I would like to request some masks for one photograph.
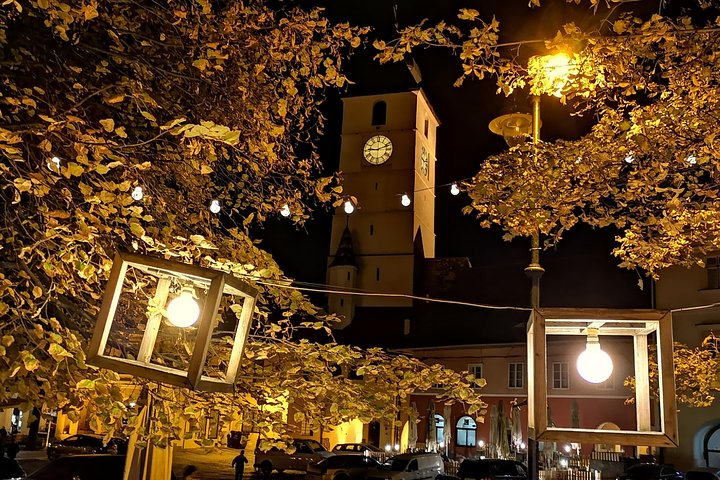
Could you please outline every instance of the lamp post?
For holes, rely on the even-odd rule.
[[[542,91],[559,97],[570,73],[570,57],[563,53],[553,55],[539,56],[531,58],[529,64],[529,70],[535,70],[534,91],[531,96],[532,106],[532,114],[520,113],[513,113],[500,116],[491,121],[489,127],[492,132],[502,136],[510,148],[523,142],[527,135],[531,133],[533,159],[537,159],[537,151],[540,139],[540,129],[542,125],[540,113],[540,95]],[[531,236],[531,256],[529,265],[525,269],[525,273],[531,280],[530,304],[533,309],[538,309],[540,305],[540,281],[545,269],[540,265],[540,233],[539,228],[534,230]],[[539,478],[538,453],[538,445],[536,441],[535,433],[532,428],[528,428],[527,458],[528,462],[528,477],[534,480]]]

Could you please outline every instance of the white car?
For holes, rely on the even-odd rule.
[[[334,446],[332,452],[339,455],[341,454],[345,455],[348,454],[373,456],[372,453],[381,454],[385,452],[377,447],[369,444],[363,443],[342,443]]]
[[[378,469],[381,465],[374,459],[369,457],[356,454],[343,454],[330,457],[309,466],[307,471],[308,477],[314,480],[364,480],[369,471]]]
[[[254,468],[266,477],[268,477],[274,469],[281,473],[286,470],[306,471],[309,465],[334,455],[327,451],[320,443],[315,440],[309,439],[295,439],[292,443],[293,452],[289,453],[274,447],[266,452],[256,449],[255,454],[255,461]]]

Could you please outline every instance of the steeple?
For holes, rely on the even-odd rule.
[[[343,232],[336,252],[334,258],[328,267],[347,266],[352,266],[357,268],[357,264],[355,258],[351,233],[347,224]]]

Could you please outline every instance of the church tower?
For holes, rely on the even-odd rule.
[[[340,160],[340,170],[344,179],[344,194],[356,197],[359,205],[349,217],[339,206],[333,219],[330,256],[328,263],[328,282],[335,286],[369,292],[413,294],[415,271],[419,259],[435,257],[434,208],[436,129],[439,123],[423,91],[416,89],[405,92],[344,98],[344,104]],[[347,316],[341,327],[346,326],[365,309],[409,309],[412,305],[412,299],[392,297],[355,296],[331,294],[329,298],[329,311]],[[353,266],[348,266],[345,259],[348,244],[353,254]],[[408,195],[410,205],[402,205],[403,195]],[[348,284],[348,278],[353,279],[353,285]]]

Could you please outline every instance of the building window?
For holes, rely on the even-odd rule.
[[[379,281],[380,279],[380,269],[378,266],[376,269],[376,281]]]
[[[476,363],[474,364],[469,364],[468,367],[468,374],[473,376],[477,380],[483,378],[483,364],[481,363]]]
[[[476,423],[470,416],[463,416],[458,421],[456,426],[457,436],[457,440],[456,442],[457,446],[470,447],[476,447]]]
[[[379,184],[377,181],[375,184],[375,191],[378,191],[379,185]]]
[[[405,321],[404,322],[403,331],[404,335],[409,335],[410,333],[411,324],[411,320],[407,318],[403,320]]]
[[[553,389],[569,389],[569,366],[567,362],[555,362],[552,364],[553,378]]]
[[[707,289],[720,289],[720,256],[714,256],[712,257],[708,257],[705,262],[707,275]]]
[[[373,236],[374,234],[374,225],[370,225],[370,236]]]
[[[386,102],[382,101],[378,101],[373,105],[372,116],[372,126],[381,126],[386,124],[387,112],[387,107]]]
[[[344,306],[344,298],[340,298],[339,303],[341,308],[342,307]]]
[[[508,388],[513,389],[522,389],[524,386],[523,363],[510,363],[508,366]]]
[[[436,442],[441,443],[444,439],[444,434],[445,420],[443,416],[436,413],[434,417],[435,419],[435,426],[436,438]]]
[[[347,280],[350,281],[351,279],[351,273],[349,272],[347,272]]]
[[[424,134],[425,138],[429,138],[429,120],[426,116],[424,122]]]

